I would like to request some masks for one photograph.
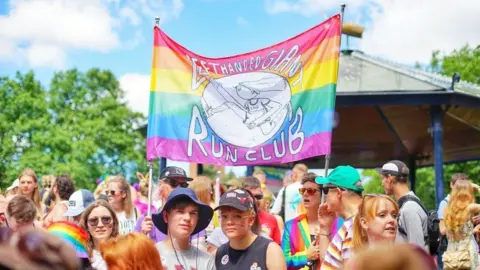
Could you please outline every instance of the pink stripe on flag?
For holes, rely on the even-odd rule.
[[[159,157],[168,157],[173,160],[179,161],[192,162],[193,160],[197,163],[232,166],[245,166],[265,164],[277,164],[286,163],[294,161],[327,154],[331,153],[331,132],[324,132],[315,134],[304,139],[302,150],[297,154],[293,155],[288,152],[288,141],[285,142],[286,154],[281,157],[275,157],[273,144],[268,144],[251,148],[242,148],[229,145],[232,154],[237,149],[237,161],[232,161],[230,154],[227,162],[226,158],[227,154],[226,145],[223,145],[223,153],[219,158],[212,156],[212,150],[211,143],[202,143],[204,149],[207,155],[205,156],[196,142],[193,142],[193,152],[192,157],[189,157],[187,151],[188,141],[184,140],[177,140],[167,139],[160,137],[152,137],[147,139],[147,160],[152,160]],[[249,156],[257,158],[253,161],[248,160],[246,155],[248,151],[256,151]],[[284,146],[280,144],[277,149],[281,154],[284,150]],[[216,142],[214,150],[219,153],[220,146]],[[263,160],[261,149],[263,149],[263,156],[272,158],[269,160]],[[294,147],[298,147],[298,140],[292,144]]]

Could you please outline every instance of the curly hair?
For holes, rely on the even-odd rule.
[[[475,198],[473,192],[473,187],[470,181],[466,180],[458,180],[453,188],[449,201],[446,208],[445,215],[445,226],[448,231],[454,232],[458,232],[460,228],[470,217],[467,206],[475,202]]]
[[[74,193],[75,189],[74,184],[72,179],[69,175],[65,174],[63,174],[56,177],[54,183],[52,184],[57,187],[59,196],[61,200],[69,200],[69,197]]]

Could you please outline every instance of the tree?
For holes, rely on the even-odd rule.
[[[455,50],[448,55],[444,55],[441,60],[441,67],[440,72],[445,75],[452,76],[455,72],[459,72],[461,76],[461,79],[476,84],[480,84],[480,46],[475,47],[477,48],[472,48],[468,45],[466,45],[459,50]]]
[[[33,71],[25,75],[17,74],[16,79],[2,78],[0,82],[0,96],[7,97],[5,102],[3,97],[0,103],[0,130],[2,166],[0,170],[5,173],[1,174],[2,186],[5,186],[15,179],[24,167],[32,167],[38,175],[67,173],[72,176],[78,187],[93,189],[97,178],[105,173],[126,175],[133,179],[135,170],[139,167],[142,171],[146,170],[145,151],[145,140],[137,129],[145,118],[141,114],[132,112],[121,100],[124,96],[124,92],[119,86],[119,82],[111,72],[91,69],[84,73],[73,69],[54,74],[48,92],[35,81]],[[6,108],[1,102],[8,103]]]
[[[3,187],[9,185],[14,179],[18,177],[22,167],[28,166],[32,167],[37,164],[48,165],[48,158],[41,151],[45,135],[48,131],[50,123],[50,115],[48,112],[48,105],[46,101],[46,92],[42,87],[39,82],[35,80],[33,72],[23,74],[17,73],[14,79],[10,79],[7,77],[0,78],[0,180]]]

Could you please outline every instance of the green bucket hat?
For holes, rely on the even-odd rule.
[[[363,192],[364,188],[358,185],[359,181],[361,181],[360,176],[356,169],[350,166],[338,166],[326,177],[319,177],[321,176],[315,178],[315,182],[320,185],[327,186],[335,186],[346,189],[358,192]]]

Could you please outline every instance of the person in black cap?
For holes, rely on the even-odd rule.
[[[170,193],[162,210],[152,216],[154,225],[163,233],[167,235],[167,240],[155,244],[161,256],[162,260],[162,265],[167,269],[180,269],[184,270],[201,269],[211,270],[215,268],[213,255],[205,252],[191,245],[190,240],[191,235],[197,234],[205,229],[209,224],[213,216],[213,211],[211,207],[200,202],[192,189],[188,188],[177,188]]]
[[[191,178],[187,177],[186,172],[181,168],[173,166],[169,166],[164,169],[161,173],[159,179],[159,183],[157,189],[157,194],[159,194],[161,198],[167,198],[172,191],[178,187],[182,187],[184,188],[188,187],[188,182],[193,180]],[[141,232],[148,235],[155,243],[162,241],[166,238],[166,235],[155,229],[152,221],[152,217],[148,216],[144,213],[138,220],[135,227],[135,232]]]
[[[397,242],[406,242],[417,245],[428,251],[429,247],[426,239],[428,235],[428,218],[424,207],[421,203],[419,198],[409,188],[408,183],[409,169],[402,161],[396,160],[392,160],[383,165],[382,168],[376,168],[377,172],[381,174],[382,181],[382,185],[387,195],[393,195],[400,208],[398,222]]]
[[[214,209],[220,211],[220,217],[221,227],[229,241],[218,248],[215,258],[215,265],[217,270],[231,269],[274,270],[280,270],[287,269],[285,259],[282,251],[279,245],[271,240],[253,233],[251,229],[256,219],[257,211],[252,194],[247,189],[234,189],[223,194],[219,202],[219,206]]]

